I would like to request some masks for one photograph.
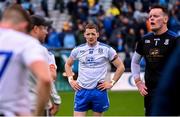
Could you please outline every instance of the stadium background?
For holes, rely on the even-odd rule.
[[[122,77],[122,81],[117,83],[115,87],[113,87],[115,91],[109,91],[110,102],[111,104],[109,111],[106,112],[105,115],[118,116],[123,116],[127,115],[130,116],[134,115],[137,116],[144,115],[143,108],[143,99],[137,91],[131,78],[130,71],[130,66],[131,58],[135,48],[137,41],[141,39],[144,34],[150,31],[149,27],[148,16],[148,11],[149,7],[153,4],[160,4],[167,7],[169,11],[169,17],[168,28],[180,35],[180,12],[178,12],[180,8],[180,0],[0,0],[0,15],[6,7],[13,3],[17,3],[22,5],[24,9],[28,10],[30,14],[35,14],[40,15],[48,19],[53,20],[53,25],[49,29],[49,33],[47,37],[46,43],[44,45],[51,51],[55,54],[57,66],[58,66],[58,77],[56,82],[56,86],[62,99],[62,103],[59,111],[57,115],[65,116],[69,115],[70,117],[73,113],[73,97],[74,93],[68,83],[67,79],[63,76],[64,68],[64,64],[72,49],[73,48],[85,42],[83,35],[83,26],[89,22],[93,22],[97,24],[100,30],[100,36],[99,41],[110,45],[116,50],[123,61],[125,65],[126,69],[126,75]],[[76,78],[78,69],[78,62],[75,62],[73,69]],[[143,58],[141,64],[142,69],[140,70],[143,72],[145,65]],[[110,76],[114,71],[114,67],[110,65],[111,69],[109,70]],[[88,114],[92,114],[89,111]]]

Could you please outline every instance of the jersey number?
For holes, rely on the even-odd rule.
[[[5,71],[6,68],[10,59],[12,56],[12,52],[6,51],[0,51],[0,80],[2,76],[4,71]]]

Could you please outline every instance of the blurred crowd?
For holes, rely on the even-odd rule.
[[[99,26],[100,34],[99,41],[111,45],[117,51],[119,55],[122,59],[126,67],[126,68],[130,68],[130,63],[132,55],[136,46],[136,42],[141,39],[144,34],[150,31],[149,27],[148,16],[148,11],[150,6],[154,4],[160,4],[167,7],[169,11],[169,21],[168,28],[173,31],[180,35],[180,11],[179,13],[180,5],[180,0],[111,0],[111,5],[108,9],[104,9],[102,3],[108,1],[104,0],[55,0],[53,7],[53,10],[57,10],[61,13],[67,12],[70,17],[68,20],[63,23],[63,28],[61,32],[58,32],[56,28],[50,27],[49,32],[46,43],[46,46],[50,48],[73,48],[85,42],[85,40],[83,37],[83,26],[88,22],[93,22]],[[46,17],[50,17],[48,5],[48,0],[34,0],[36,2],[32,2],[33,0],[0,0],[0,12],[2,12],[5,7],[12,3],[17,3],[22,5],[25,9],[29,11],[30,14],[34,14],[39,15]],[[142,61],[142,65],[144,64]]]

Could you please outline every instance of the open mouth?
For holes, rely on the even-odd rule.
[[[153,22],[149,23],[152,25],[155,25],[155,23]]]

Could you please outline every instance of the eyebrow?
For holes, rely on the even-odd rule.
[[[95,35],[95,33],[86,33],[87,35],[91,34]]]

